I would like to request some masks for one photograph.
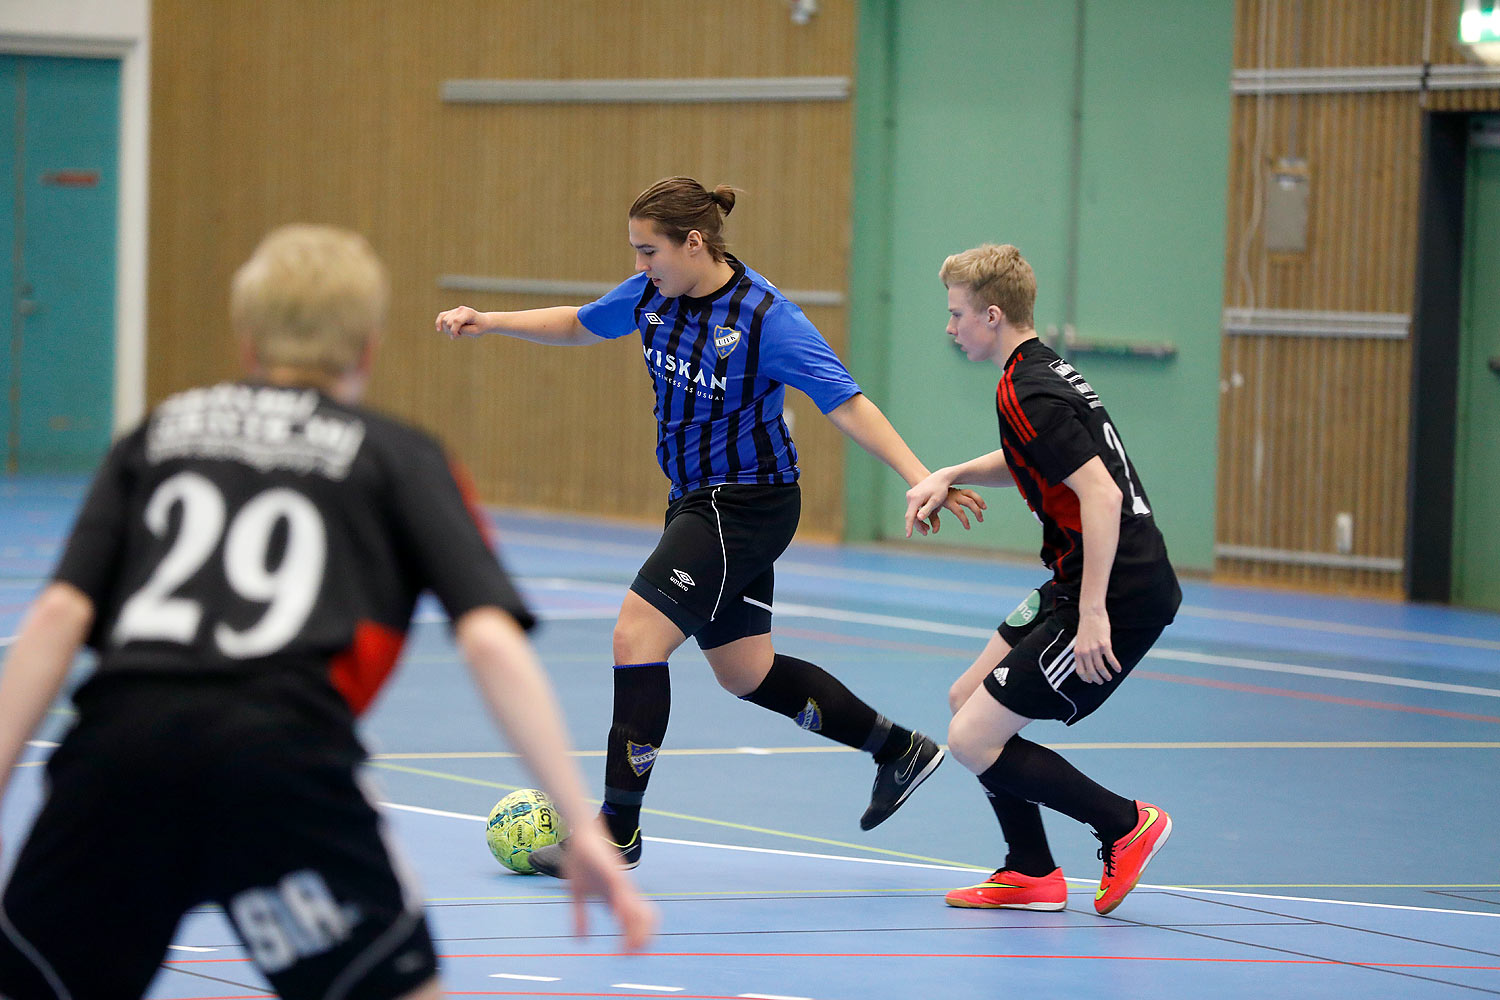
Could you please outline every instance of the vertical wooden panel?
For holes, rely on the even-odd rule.
[[[444,272],[613,282],[631,273],[625,213],[635,194],[662,175],[684,173],[744,189],[726,230],[732,250],[784,288],[845,290],[847,272],[852,110],[848,102],[699,105],[453,105],[438,97],[443,79],[794,76],[852,76],[855,9],[852,0],[825,0],[810,25],[794,26],[781,3],[705,4],[697,0],[621,4],[599,0],[514,0],[502,7],[477,0],[439,0],[435,3],[274,0],[157,0],[153,10],[153,105],[148,382],[150,399],[235,372],[234,353],[224,334],[228,277],[269,227],[291,220],[332,221],[367,233],[393,272],[393,313],[370,401],[433,429],[469,464],[485,498],[503,503],[656,519],[668,486],[655,464],[651,388],[636,346],[621,341],[578,349],[544,348],[502,339],[452,344],[431,331],[435,312],[464,300],[480,309],[524,309],[555,302],[517,295],[453,295],[435,286]],[[841,530],[842,438],[797,392],[792,394],[804,471],[805,529],[834,536]],[[848,348],[843,307],[808,311],[837,351]]]
[[[1243,95],[1234,98],[1226,260],[1226,307],[1410,314],[1414,290],[1421,124],[1424,109],[1481,110],[1500,108],[1500,90]],[[1405,340],[1226,335],[1223,352],[1217,541],[1226,545],[1334,555],[1333,518],[1342,511],[1354,516],[1354,555],[1398,559],[1404,554],[1410,348]],[[1435,0],[1431,5],[1403,0],[1372,0],[1355,6],[1335,0],[1239,0],[1236,9],[1235,67],[1293,69],[1421,65],[1428,51],[1434,64],[1464,64],[1456,39],[1458,0]],[[1307,251],[1295,254],[1267,254],[1263,245],[1264,178],[1282,156],[1306,158],[1311,178]],[[1223,577],[1397,595],[1401,589],[1400,572],[1220,558],[1216,569]]]

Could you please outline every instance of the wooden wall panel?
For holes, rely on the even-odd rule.
[[[853,76],[854,0],[825,0],[810,25],[796,26],[781,3],[713,4],[684,0],[620,4],[604,0],[441,0],[430,5],[359,0],[223,0],[156,0],[153,11],[153,104],[148,383],[149,399],[234,372],[234,351],[224,335],[228,280],[267,228],[291,220],[330,221],[366,232],[393,272],[393,312],[370,402],[438,431],[471,468],[485,498],[500,503],[657,519],[668,487],[655,463],[651,394],[637,342],[548,349],[500,338],[451,344],[431,331],[435,312],[462,301],[485,310],[557,304],[528,296],[444,292],[435,282],[444,273],[597,281],[622,280],[632,269],[624,215],[636,193],[661,176],[682,172],[744,191],[726,229],[731,249],[784,288],[845,290],[848,263],[852,110],[849,102],[688,105],[458,105],[440,101],[441,81],[457,78],[603,78],[749,76]],[[842,438],[793,390],[804,471],[804,529],[834,536],[842,529]],[[832,307],[808,311],[838,352],[847,352],[847,311]]]
[[[1226,306],[1237,308],[1409,314],[1413,305],[1422,117],[1425,109],[1500,110],[1500,91],[1491,90],[1237,95],[1234,99],[1226,261]],[[1340,511],[1354,515],[1354,556],[1400,560],[1404,547],[1410,345],[1404,340],[1237,335],[1224,337],[1216,541],[1222,545],[1334,555],[1333,518]],[[1339,0],[1239,0],[1236,7],[1235,67],[1286,70],[1466,63],[1456,40],[1458,0],[1373,0],[1355,5]],[[1308,246],[1304,253],[1274,254],[1263,249],[1265,177],[1282,157],[1305,157],[1310,175]],[[1338,568],[1220,558],[1215,569],[1221,577],[1400,595],[1400,571]]]

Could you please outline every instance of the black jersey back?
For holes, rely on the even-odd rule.
[[[1118,433],[1096,392],[1072,366],[1039,340],[1032,338],[1019,346],[1007,361],[997,388],[997,410],[1004,456],[1018,487],[1043,526],[1042,561],[1053,570],[1058,598],[1077,602],[1083,569],[1083,540],[1078,497],[1063,481],[1095,456],[1100,457],[1122,492],[1119,541],[1105,600],[1112,620],[1141,626],[1171,622],[1181,597],[1163,538],[1154,521],[1148,499]]]
[[[314,390],[228,383],[181,393],[162,403],[139,429],[116,444],[96,477],[55,574],[92,598],[97,614],[88,643],[100,652],[100,675],[124,671],[213,672],[261,670],[291,665],[327,676],[356,712],[367,706],[395,663],[420,592],[430,587],[454,619],[479,606],[501,606],[529,628],[533,620],[487,544],[487,530],[439,444],[427,434],[362,408],[344,406]]]

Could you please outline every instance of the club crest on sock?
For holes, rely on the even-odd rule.
[[[626,739],[626,749],[629,765],[636,776],[643,776],[652,766],[658,754],[658,748],[647,744],[639,744]]]
[[[820,731],[822,727],[822,717],[821,710],[814,699],[809,698],[805,706],[795,717],[796,724],[805,730],[816,732]]]

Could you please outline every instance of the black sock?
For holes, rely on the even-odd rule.
[[[1100,834],[1115,839],[1129,832],[1136,822],[1135,803],[1102,787],[1084,775],[1055,752],[1016,735],[1007,742],[996,762],[977,777],[987,790],[1007,793],[1024,800],[1046,806],[1091,826]]]
[[[609,832],[610,839],[620,847],[627,847],[634,833],[639,829],[640,805],[631,806],[613,803],[606,799],[601,809],[601,815]]]
[[[607,746],[603,816],[615,843],[626,844],[638,826],[641,805],[651,771],[666,732],[670,709],[670,682],[667,662],[615,665],[613,720]]]
[[[800,727],[845,745],[870,752],[877,752],[894,740],[896,728],[851,692],[836,678],[813,663],[776,653],[771,669],[758,687],[742,699],[793,719]],[[900,730],[906,736],[899,741],[902,753],[909,743],[910,731]]]
[[[1036,804],[1006,792],[985,788],[985,793],[1000,824],[1008,850],[1003,868],[1033,877],[1047,876],[1058,867],[1050,851],[1039,808]]]

